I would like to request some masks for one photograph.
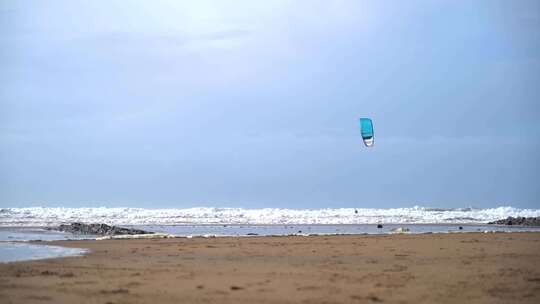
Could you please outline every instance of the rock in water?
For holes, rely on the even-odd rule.
[[[508,218],[491,222],[487,223],[489,224],[504,225],[509,225],[530,226],[540,226],[540,217],[508,217]]]
[[[93,235],[126,235],[149,234],[153,234],[153,232],[148,232],[143,230],[135,229],[125,228],[114,226],[110,226],[106,224],[94,224],[74,223],[71,224],[63,224],[57,227],[49,228],[47,229],[52,230],[56,230],[65,232],[69,232],[74,234]]]

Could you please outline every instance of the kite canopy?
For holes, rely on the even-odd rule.
[[[360,128],[362,137],[364,144],[368,147],[372,147],[374,143],[374,132],[372,120],[368,118],[360,118]]]

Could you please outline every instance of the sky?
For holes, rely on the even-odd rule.
[[[114,1],[0,1],[0,207],[23,207],[28,206],[184,208],[198,206],[269,208],[407,207],[416,205],[445,208],[509,206],[540,209],[540,1]],[[372,117],[375,128],[375,147],[366,149],[362,143],[358,126],[358,117]]]

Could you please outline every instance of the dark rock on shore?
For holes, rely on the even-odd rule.
[[[63,224],[57,227],[46,228],[49,230],[54,230],[73,233],[73,234],[94,235],[125,235],[148,234],[153,234],[153,232],[148,232],[143,230],[126,228],[119,227],[115,226],[111,226],[104,224],[93,224],[75,223],[70,224]]]
[[[531,226],[540,226],[540,217],[508,217],[508,218],[491,222],[487,224],[507,225]]]

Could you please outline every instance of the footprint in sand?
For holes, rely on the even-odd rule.
[[[108,290],[101,290],[100,292],[103,294],[125,294],[129,293],[129,289],[119,288],[118,289]]]
[[[26,296],[25,299],[41,301],[48,301],[52,300],[52,298],[48,296],[41,296],[29,295],[31,296]]]
[[[318,286],[301,286],[303,287],[298,287],[297,290],[300,291],[309,291],[318,290],[322,288]]]
[[[214,290],[206,292],[209,294],[222,295],[228,295],[229,293],[225,291],[219,290]]]
[[[349,297],[354,300],[358,300],[364,302],[366,299],[370,301],[371,302],[384,302],[380,298],[374,295],[370,295],[366,297],[358,295],[353,295]]]
[[[231,290],[241,290],[245,288],[242,287],[233,285],[233,286],[230,287]]]
[[[133,281],[128,283],[124,286],[129,287],[137,287],[143,284],[137,281]]]
[[[72,284],[79,285],[86,285],[97,284],[97,281],[76,281]]]
[[[399,265],[395,264],[397,265],[393,265],[393,267],[388,269],[384,269],[383,272],[399,272],[404,271],[408,269],[408,267],[403,265]]]

